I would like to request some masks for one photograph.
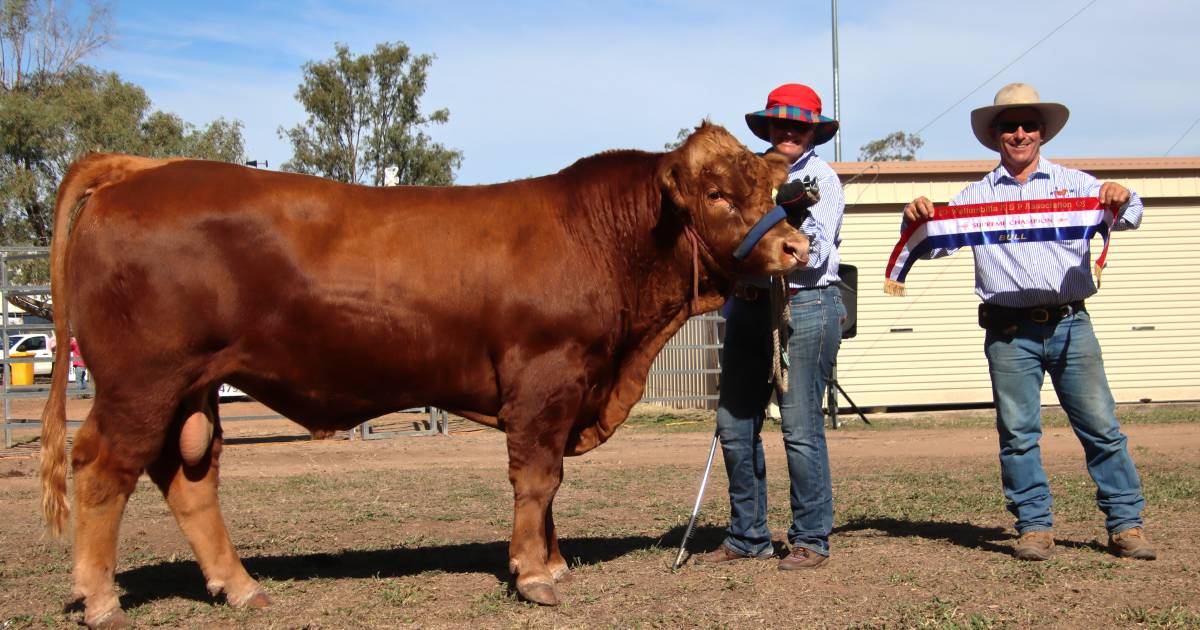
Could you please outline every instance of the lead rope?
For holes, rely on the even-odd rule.
[[[788,371],[787,358],[783,351],[786,346],[789,334],[788,329],[790,322],[790,308],[786,278],[775,277],[771,279],[769,290],[772,338],[772,369],[768,381],[773,382],[779,396],[787,392],[788,386]],[[704,245],[691,226],[687,224],[684,231],[691,245],[693,290],[689,306],[689,316],[697,314],[699,275],[699,249]]]
[[[692,257],[692,277],[693,281],[692,286],[693,289],[689,304],[689,316],[693,316],[699,314],[696,312],[699,296],[698,292],[699,280],[699,249],[701,245],[698,236],[690,225],[685,225],[685,233],[691,245]]]
[[[790,304],[786,277],[772,277],[770,283],[769,290],[772,341],[772,368],[769,380],[773,383],[780,401],[788,389],[788,369],[787,358],[784,350],[788,341],[790,318]]]

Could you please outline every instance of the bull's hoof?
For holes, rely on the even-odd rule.
[[[269,607],[272,602],[268,595],[261,590],[256,589],[238,600],[230,603],[236,608],[253,609],[261,609]]]
[[[124,612],[119,608],[115,608],[91,620],[85,619],[85,625],[92,630],[120,630],[131,627],[128,619]]]
[[[272,601],[266,593],[258,591],[253,594],[251,598],[245,602],[242,606],[249,609],[261,609],[266,608],[272,605]]]
[[[526,600],[537,604],[549,606],[557,606],[560,602],[558,592],[554,585],[543,581],[531,581],[524,583],[518,582],[517,587],[518,592],[521,597]]]
[[[572,571],[567,567],[565,566],[557,570],[552,573],[555,582],[559,584],[566,584],[572,582],[574,578]]]

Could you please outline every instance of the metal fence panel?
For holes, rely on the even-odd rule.
[[[720,367],[719,359],[724,333],[724,318],[715,312],[690,318],[679,331],[669,340],[651,366],[642,401],[659,404],[676,409],[701,409],[714,410],[717,404]]]

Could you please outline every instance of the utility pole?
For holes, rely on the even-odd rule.
[[[839,121],[839,129],[834,139],[835,145],[835,154],[834,161],[841,162],[841,136],[840,123],[841,119],[840,108],[839,71],[838,56],[838,30],[837,7],[837,0],[831,0],[832,16],[832,52],[833,74],[833,89],[834,119]]]

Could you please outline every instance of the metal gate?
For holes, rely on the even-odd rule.
[[[717,404],[720,367],[719,357],[724,333],[724,318],[714,312],[691,317],[685,324],[666,344],[652,365],[648,378],[642,401],[659,404],[679,409],[701,409],[714,410]]]

